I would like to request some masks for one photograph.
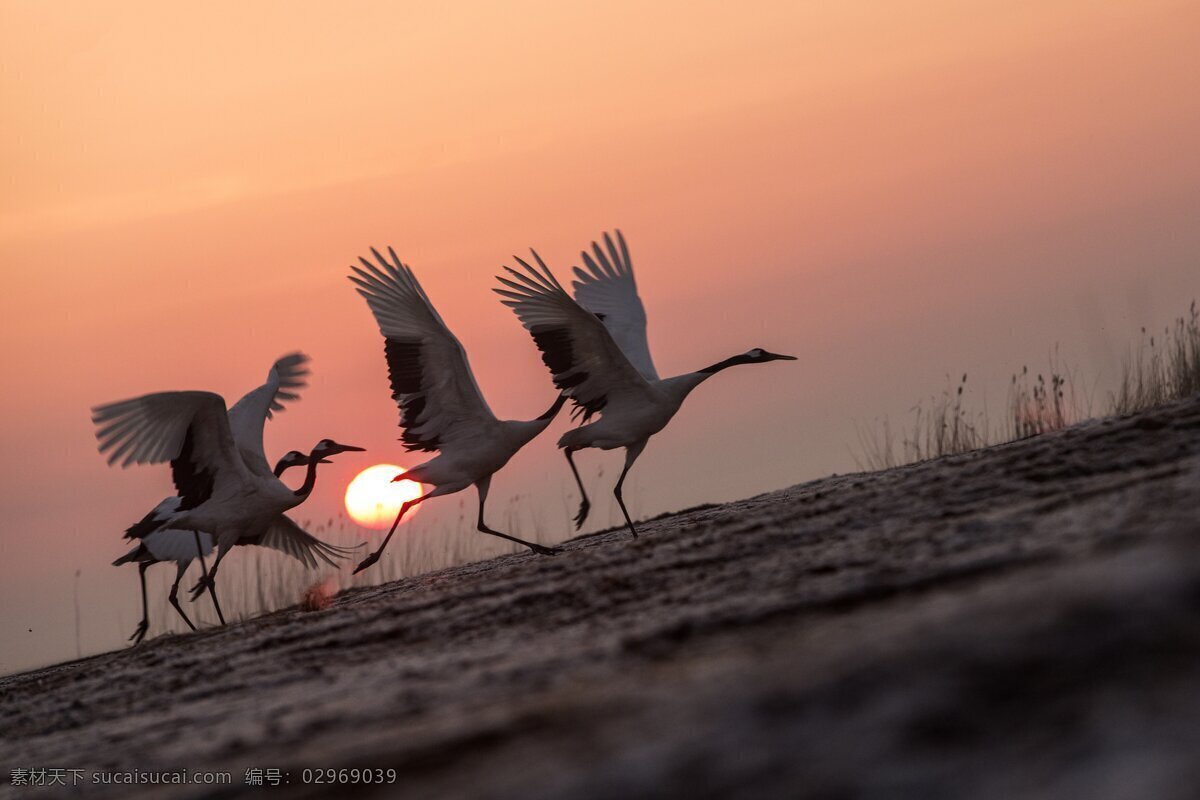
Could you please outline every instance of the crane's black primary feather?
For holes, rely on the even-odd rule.
[[[576,357],[569,328],[562,327],[534,326],[530,333],[542,355],[543,362],[552,373],[555,386],[570,395],[569,390],[587,380],[589,373],[576,367]],[[586,402],[572,396],[572,400],[575,405],[572,415],[572,419],[582,417],[584,422],[603,409],[608,399],[604,396],[595,397]]]
[[[171,461],[172,478],[178,494],[182,500],[178,510],[187,510],[195,508],[211,497],[214,485],[214,475],[197,464],[194,454],[194,426],[189,424],[179,456]]]
[[[536,327],[531,332],[532,337],[542,354],[543,361],[553,374],[558,388],[565,389],[576,385],[587,378],[587,373],[581,371],[565,377],[574,367],[575,359],[569,331],[566,327]]]
[[[437,435],[423,435],[415,431],[422,421],[421,416],[426,407],[427,399],[423,387],[424,374],[421,341],[406,341],[388,337],[385,341],[385,356],[388,366],[392,395],[401,410],[400,426],[404,429],[400,440],[408,451],[438,451],[441,441]]]
[[[420,352],[421,346],[420,342],[408,342],[386,337],[385,342],[385,356],[388,364],[390,380],[393,392],[393,398],[399,400],[403,395],[421,392],[422,370]]]

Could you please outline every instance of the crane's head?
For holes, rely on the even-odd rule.
[[[331,439],[322,439],[313,449],[310,454],[310,458],[322,459],[345,452],[360,452],[365,451],[365,448],[349,445],[341,444]]]
[[[295,467],[307,466],[310,462],[310,456],[295,450],[291,450],[279,459],[275,467],[274,471],[277,476],[281,475],[288,469]],[[317,463],[329,463],[326,460]]]
[[[754,348],[744,353],[732,357],[698,371],[705,374],[713,374],[725,369],[736,365],[762,363],[778,360],[798,360],[793,356],[783,355],[770,352],[760,348]]]
[[[776,360],[798,360],[793,356],[785,355],[773,353],[757,347],[748,351],[740,357],[743,363],[763,363]]]

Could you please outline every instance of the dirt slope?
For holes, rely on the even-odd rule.
[[[341,595],[323,612],[290,611],[219,630],[159,638],[144,646],[0,680],[0,795],[29,796],[7,783],[12,768],[231,770],[233,787],[91,787],[91,795],[188,797],[240,793],[246,768],[279,768],[291,777],[285,794],[319,795],[330,787],[301,785],[303,767],[395,767],[401,778],[379,794],[419,797],[623,798],[649,795],[701,797],[983,797],[1194,798],[1200,786],[1200,404],[1199,400],[1125,419],[1089,423],[1057,434],[885,472],[833,477],[742,501],[651,520],[637,542],[620,531],[573,540],[557,558],[518,554]]]

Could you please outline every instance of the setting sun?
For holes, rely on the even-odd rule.
[[[362,526],[377,529],[389,528],[404,502],[417,498],[422,494],[422,484],[409,480],[393,482],[394,477],[405,470],[399,466],[387,464],[379,464],[363,470],[348,485],[345,496],[345,507],[352,519]],[[418,506],[410,510],[405,519],[409,521],[419,508]]]

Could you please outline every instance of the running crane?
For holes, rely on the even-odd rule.
[[[542,555],[553,555],[559,551],[496,530],[485,524],[484,509],[492,478],[517,452],[548,426],[566,401],[562,394],[544,414],[530,421],[498,420],[486,403],[472,373],[463,347],[446,325],[411,271],[389,246],[390,260],[372,248],[377,264],[360,257],[361,267],[352,267],[354,274],[349,277],[368,304],[383,337],[393,397],[400,410],[401,440],[407,450],[439,453],[434,458],[407,471],[393,480],[407,479],[434,486],[431,491],[402,505],[392,527],[379,548],[356,567],[355,574],[377,562],[407,510],[431,498],[455,493],[474,485],[480,502],[476,530],[521,544]]]
[[[605,248],[593,241],[591,253],[582,252],[584,268],[575,267],[574,300],[570,297],[535,251],[531,251],[538,268],[514,256],[522,271],[504,267],[510,278],[496,276],[502,286],[494,289],[530,333],[552,375],[555,386],[571,398],[584,424],[565,433],[557,443],[563,449],[582,496],[575,522],[578,529],[585,521],[591,506],[572,455],[583,448],[625,449],[625,462],[613,492],[634,538],[638,532],[622,499],[622,485],[630,469],[651,438],[668,424],[692,390],[717,373],[731,366],[797,359],[755,348],[699,370],[660,380],[650,355],[646,332],[646,313],[638,293],[626,242],[618,230],[615,244],[611,235],[604,234]],[[601,416],[597,422],[589,422],[596,413]]]
[[[267,383],[248,395],[227,413],[224,399],[218,394],[200,391],[162,392],[96,407],[92,412],[100,453],[107,453],[109,465],[169,463],[180,502],[153,530],[149,523],[140,531],[146,536],[163,527],[193,531],[198,553],[205,551],[199,534],[209,533],[217,545],[217,559],[192,590],[193,601],[207,589],[216,605],[215,576],[226,553],[241,540],[271,540],[276,537],[295,538],[298,527],[282,513],[304,502],[315,485],[317,463],[339,453],[364,449],[323,438],[308,454],[306,477],[301,488],[290,490],[271,469],[263,453],[262,432],[266,419],[288,399],[294,399],[295,374],[289,379],[285,373],[297,365],[281,369],[282,358],[270,372]]]
[[[142,618],[130,640],[137,644],[144,638],[149,628],[149,617],[145,571],[154,564],[171,561],[176,563],[177,573],[168,596],[169,602],[192,631],[197,629],[178,602],[178,588],[193,560],[200,559],[202,572],[207,573],[204,559],[215,548],[211,534],[162,526],[179,510],[182,498],[175,496],[164,500],[140,521],[126,531],[126,539],[138,539],[138,544],[124,555],[113,562],[113,567],[132,562],[138,564],[143,612]],[[278,522],[270,527],[264,536],[238,539],[236,546],[257,545],[277,550],[295,558],[311,569],[318,566],[318,559],[331,566],[338,566],[333,559],[344,559],[354,550],[328,544],[307,533],[285,515],[281,515]],[[279,478],[289,468],[308,465],[308,455],[292,450],[277,462],[274,473]],[[220,606],[215,605],[218,617],[224,625],[224,618]],[[330,463],[326,458],[319,463]]]

